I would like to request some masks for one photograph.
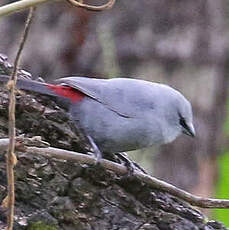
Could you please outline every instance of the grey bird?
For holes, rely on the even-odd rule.
[[[22,79],[18,79],[17,88],[37,92],[43,94],[57,97],[60,104],[65,106],[68,110],[71,117],[80,127],[94,142],[98,148],[103,153],[115,153],[139,149],[155,145],[159,145],[171,142],[178,136],[183,133],[191,136],[195,136],[195,130],[193,124],[193,116],[190,102],[179,92],[171,87],[163,84],[141,80],[126,78],[100,79],[96,79],[84,77],[76,77],[75,76],[57,79],[56,84],[43,83],[35,81]],[[8,76],[0,75],[0,82],[8,82]]]

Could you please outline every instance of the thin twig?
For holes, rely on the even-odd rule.
[[[8,82],[9,96],[10,100],[9,101],[9,145],[6,165],[7,163],[7,182],[8,186],[7,203],[8,210],[7,221],[7,230],[12,230],[13,228],[14,212],[14,203],[15,199],[14,188],[14,167],[16,163],[16,157],[14,153],[15,149],[15,107],[16,101],[15,94],[15,90],[17,78],[17,71],[20,60],[21,54],[26,40],[31,23],[34,11],[34,8],[31,8],[25,24],[25,26],[19,46],[19,47],[15,60],[14,65],[14,69],[13,69],[10,81]]]
[[[11,79],[12,81],[13,79],[16,86],[17,74],[17,72],[20,60],[21,54],[25,44],[26,40],[28,36],[28,34],[32,20],[34,16],[34,12],[36,8],[35,7],[31,7],[29,11],[29,12],[25,25],[21,40],[19,46],[18,52],[17,52],[14,64],[14,68],[12,72]]]
[[[112,8],[115,3],[116,0],[110,0],[106,3],[100,6],[96,6],[83,3],[83,1],[77,0],[66,0],[72,5],[76,7],[80,7],[83,8],[87,10],[94,11],[101,11],[106,10]]]

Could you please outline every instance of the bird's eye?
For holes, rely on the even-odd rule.
[[[180,118],[179,122],[182,127],[186,129],[188,129],[188,127],[184,118],[185,117],[182,117],[179,113]]]

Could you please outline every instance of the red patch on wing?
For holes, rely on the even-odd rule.
[[[77,102],[82,100],[84,96],[86,95],[81,92],[73,88],[68,86],[58,85],[47,84],[47,88],[51,90],[57,94],[57,95],[62,96],[68,98],[73,102]]]

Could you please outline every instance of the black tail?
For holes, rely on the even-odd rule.
[[[18,89],[26,90],[39,93],[44,95],[57,96],[53,91],[48,88],[46,83],[44,83],[32,80],[23,79],[19,78],[16,85]],[[4,83],[6,84],[9,80],[9,76],[5,75],[0,75],[0,83]]]

